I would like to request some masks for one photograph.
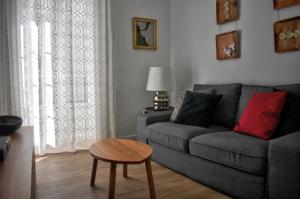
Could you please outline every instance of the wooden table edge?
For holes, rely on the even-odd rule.
[[[100,157],[95,155],[89,151],[90,155],[95,159],[110,163],[123,164],[140,164],[144,162],[149,159],[151,159],[152,153],[147,157],[144,159],[140,161],[121,161],[108,159]]]

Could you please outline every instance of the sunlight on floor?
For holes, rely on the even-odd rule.
[[[48,158],[49,157],[43,156],[45,157],[39,157],[35,158],[35,162],[37,163],[42,161]]]

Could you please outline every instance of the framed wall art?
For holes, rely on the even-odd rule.
[[[275,9],[279,9],[295,5],[300,4],[300,0],[273,0],[273,4]]]
[[[216,35],[216,56],[218,60],[232,59],[239,58],[240,56],[240,51],[239,32],[237,31],[231,31],[233,32],[229,32]]]
[[[157,20],[153,19],[149,19],[143,18],[134,17],[132,20],[133,30],[133,47],[136,49],[157,50]]]
[[[275,47],[275,51],[279,53],[291,51],[296,51],[300,50],[300,16],[292,18],[291,18],[281,21],[275,22],[274,25],[274,31]]]
[[[239,18],[237,0],[216,0],[216,10],[217,24],[219,25],[228,22],[236,20]]]

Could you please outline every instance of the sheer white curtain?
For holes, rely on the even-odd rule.
[[[11,113],[23,116],[25,125],[33,125],[35,129],[35,137],[36,151],[40,154],[56,152],[73,151],[80,149],[87,149],[95,140],[115,136],[115,123],[114,119],[115,109],[114,81],[112,57],[112,35],[110,17],[110,0],[6,0],[6,18],[9,62],[9,87],[11,103]]]

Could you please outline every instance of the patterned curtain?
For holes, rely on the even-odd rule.
[[[12,92],[18,94],[14,97],[15,103],[11,106],[16,106],[15,111],[23,117],[25,125],[33,125],[35,130],[36,153],[41,154],[57,152],[74,151],[78,149],[86,149],[96,140],[114,136],[115,131],[114,124],[115,103],[114,96],[114,83],[112,61],[112,38],[110,18],[110,0],[17,0],[9,9],[15,9],[16,17],[14,25],[8,29],[16,31],[16,52],[12,52],[17,58],[15,62],[11,61],[12,73],[11,81],[15,84]]]

